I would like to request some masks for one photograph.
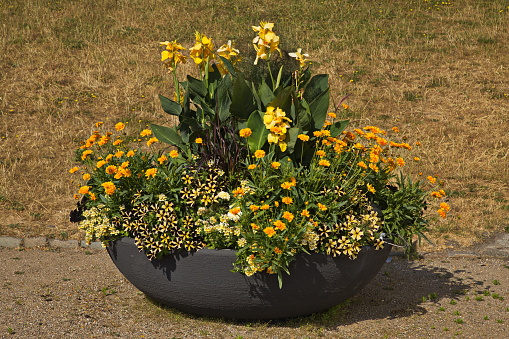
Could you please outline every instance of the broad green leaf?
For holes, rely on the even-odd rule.
[[[294,152],[294,148],[298,139],[298,136],[300,132],[300,129],[297,127],[293,127],[288,130],[287,143],[287,153],[292,153]]]
[[[192,77],[188,75],[187,77],[188,83],[188,88],[198,95],[202,97],[205,97],[207,93],[207,89],[205,83],[201,80]]]
[[[258,91],[259,96],[262,103],[264,107],[267,107],[269,103],[275,99],[275,95],[274,94],[270,88],[263,80]]]
[[[219,56],[223,64],[231,75],[234,76],[236,76],[236,74],[235,70],[233,66],[229,60],[223,57]]]
[[[165,112],[169,114],[179,116],[182,111],[182,106],[178,103],[167,98],[161,95],[159,95],[159,97],[162,107]]]
[[[349,123],[349,120],[344,120],[342,121],[335,122],[333,125],[332,124],[330,129],[331,137],[335,138],[337,137],[345,130]]]
[[[227,74],[219,83],[216,93],[216,113],[218,114],[220,121],[224,121],[231,115],[229,110],[231,103],[229,92],[232,86],[231,78]]]
[[[249,148],[251,152],[255,152],[257,150],[262,149],[264,145],[267,141],[267,137],[269,134],[269,130],[265,127],[262,116],[262,112],[256,111],[250,115],[246,126],[251,129],[252,133],[247,139]]]
[[[278,107],[282,109],[286,114],[286,112],[290,113],[292,101],[292,95],[293,87],[287,87],[278,94],[275,99],[270,102],[268,106],[271,106],[276,108]]]
[[[329,86],[328,81],[328,74],[320,74],[312,77],[308,84],[306,85],[305,90],[303,96],[309,103],[316,99],[320,95],[324,92],[328,90]]]
[[[329,105],[330,95],[328,88],[325,92],[323,92],[311,102],[310,102],[309,106],[313,123],[314,128],[318,130],[322,128],[326,119],[328,109]]]
[[[230,107],[230,113],[242,119],[248,119],[251,114],[256,108],[253,93],[251,89],[246,82],[243,76],[240,73],[237,77],[233,86],[232,101]]]
[[[171,128],[169,127],[152,124],[150,126],[154,134],[159,141],[181,148],[183,145],[183,141],[181,137],[174,127]]]

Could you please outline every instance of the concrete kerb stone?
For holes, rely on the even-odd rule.
[[[75,249],[79,248],[96,249],[103,249],[101,242],[93,242],[88,246],[85,241],[73,240],[69,240],[49,239],[45,237],[21,238],[12,237],[4,236],[0,236],[0,248],[4,247],[7,248],[29,248],[46,247],[64,249]]]

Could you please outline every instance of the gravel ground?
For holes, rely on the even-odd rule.
[[[374,280],[347,304],[313,316],[276,322],[237,322],[198,317],[161,307],[148,300],[119,273],[104,250],[88,250],[14,249],[0,248],[0,338],[106,338],[111,337],[136,338],[363,338],[509,338],[509,261],[501,259],[482,259],[472,255],[449,255],[445,253],[432,254],[420,260],[410,262],[398,256],[391,257]]]

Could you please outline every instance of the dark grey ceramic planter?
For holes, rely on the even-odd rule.
[[[195,252],[185,252],[173,255],[167,255],[164,259],[149,261],[143,252],[139,252],[132,238],[123,238],[111,243],[107,249],[113,261],[122,274],[137,288],[155,301],[183,311],[199,315],[240,319],[276,319],[308,315],[312,313],[325,310],[342,302],[353,296],[377,274],[389,255],[392,246],[387,245],[381,251],[367,246],[362,248],[357,259],[351,260],[345,256],[333,257],[322,254],[300,254],[290,265],[290,276],[284,274],[282,290],[278,285],[277,276],[261,273],[248,277],[243,274],[231,272],[235,258],[235,251],[203,249]]]

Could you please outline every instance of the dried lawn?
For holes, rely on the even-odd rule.
[[[96,121],[170,124],[170,118],[159,107],[157,94],[172,95],[171,81],[159,62],[159,41],[178,39],[183,45],[191,46],[196,29],[213,37],[218,45],[232,38],[249,61],[252,54],[250,26],[262,20],[274,22],[284,49],[290,52],[301,46],[315,61],[315,72],[330,73],[334,101],[346,95],[350,109],[342,114],[357,126],[374,124],[387,129],[397,125],[412,144],[419,140],[422,145],[414,154],[422,159],[418,166],[408,159],[406,167],[416,175],[438,175],[448,193],[452,210],[447,220],[433,219],[430,235],[437,249],[447,246],[466,246],[509,227],[509,94],[508,1],[457,1],[441,2],[422,0],[400,1],[244,1],[223,1],[102,0],[98,1],[8,0],[0,3],[0,182],[0,235],[80,238],[75,225],[68,222],[68,213],[74,206],[73,194],[79,185],[68,172],[76,145],[90,134]],[[188,63],[183,71],[195,72]]]

